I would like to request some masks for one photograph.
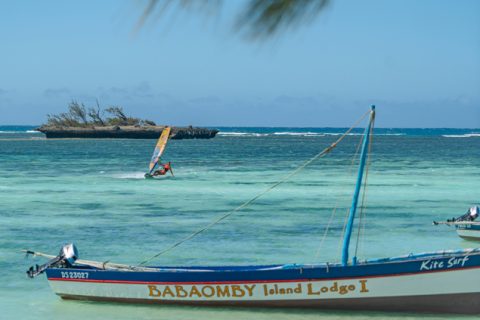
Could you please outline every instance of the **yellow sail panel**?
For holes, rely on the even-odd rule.
[[[171,129],[170,127],[169,127],[165,127],[161,135],[158,140],[153,154],[151,160],[149,167],[149,170],[152,171],[158,162],[165,149],[170,133]]]

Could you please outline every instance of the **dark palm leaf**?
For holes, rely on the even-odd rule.
[[[250,0],[246,2],[245,7],[237,16],[234,26],[236,31],[251,39],[266,39],[280,32],[289,28],[298,27],[299,25],[311,22],[328,4],[331,0]],[[175,7],[186,10],[207,12],[220,7],[223,1],[221,0],[149,0],[138,23],[138,28],[141,28],[150,17],[154,15],[159,16],[163,15],[168,9]]]
[[[288,28],[297,27],[302,24],[311,22],[318,14],[329,2],[329,0],[251,0],[242,13],[238,17],[236,25],[237,30],[244,33],[248,37],[253,39],[266,38],[270,37]]]
[[[141,28],[146,22],[150,18],[155,14],[155,17],[159,17],[166,13],[170,9],[176,7],[184,10],[204,12],[210,9],[220,8],[222,0],[148,0],[148,1],[138,22],[137,26],[137,30]]]

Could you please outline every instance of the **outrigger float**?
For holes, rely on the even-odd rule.
[[[313,264],[288,264],[253,266],[226,266],[210,267],[192,266],[180,267],[144,266],[150,259],[136,266],[80,260],[76,248],[72,245],[65,246],[57,257],[31,251],[26,252],[53,259],[42,266],[33,267],[27,272],[31,278],[45,271],[51,287],[57,295],[65,299],[161,304],[181,304],[214,306],[291,307],[332,309],[476,314],[480,313],[480,249],[448,250],[395,257],[360,261],[354,255],[350,260],[350,241],[363,179],[366,174],[364,170],[375,116],[375,109],[373,105],[369,114],[370,120],[363,137],[358,177],[344,235],[341,262]],[[152,259],[186,241],[232,214],[234,210],[186,238],[152,257]],[[309,161],[305,165],[331,151],[341,138]]]

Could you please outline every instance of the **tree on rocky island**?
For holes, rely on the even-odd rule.
[[[113,106],[108,108],[105,111],[112,115],[114,117],[108,118],[107,117],[107,121],[110,125],[125,126],[139,126],[143,125],[144,121],[138,118],[130,117],[125,114],[122,107]]]
[[[87,109],[83,103],[79,103],[74,100],[68,105],[68,112],[57,114],[59,115],[47,115],[47,126],[62,127],[80,127],[103,126],[156,126],[155,122],[151,120],[132,117],[126,115],[122,107],[114,106],[109,107],[104,110],[101,109],[98,102],[96,108],[89,108]],[[111,115],[111,116],[105,119],[103,117],[105,112]]]
[[[87,125],[88,123],[88,117],[86,108],[83,103],[81,104],[77,103],[76,101],[72,101],[69,106],[69,112],[76,121],[82,124]]]
[[[103,121],[102,117],[105,111],[101,110],[98,100],[96,101],[97,107],[95,108],[89,108],[88,111],[88,115],[94,124],[100,126],[104,126],[106,125],[104,119]]]

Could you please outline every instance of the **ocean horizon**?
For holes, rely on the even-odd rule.
[[[204,126],[207,128],[219,130],[218,136],[248,136],[255,137],[275,135],[310,136],[335,135],[340,135],[348,129],[347,127],[270,127],[218,126]],[[454,138],[468,138],[480,136],[480,128],[387,128],[375,127],[375,135],[386,135],[399,136],[403,135],[414,136],[440,136]],[[44,136],[43,134],[35,130],[40,126],[30,125],[0,125],[0,134],[5,134],[4,138],[8,137],[8,134],[38,134]],[[361,135],[363,132],[363,128],[355,128],[349,135]]]

